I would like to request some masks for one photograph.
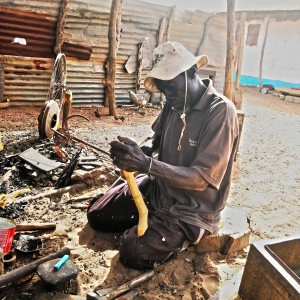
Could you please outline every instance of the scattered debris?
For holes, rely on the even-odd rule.
[[[19,238],[16,244],[15,249],[19,250],[19,251],[27,253],[30,252],[38,251],[38,250],[43,248],[43,240],[34,236],[30,235],[19,235]]]
[[[20,157],[31,165],[40,170],[45,172],[49,172],[54,170],[61,166],[61,163],[51,160],[42,155],[36,150],[32,148],[30,148],[18,155]]]
[[[55,188],[61,188],[65,187],[69,185],[71,180],[71,177],[77,165],[81,151],[82,150],[78,150],[74,156],[70,161],[70,162],[65,168],[58,179],[54,185]]]
[[[0,287],[3,287],[13,283],[22,278],[36,271],[37,267],[43,263],[51,260],[57,258],[59,258],[66,254],[70,255],[70,249],[66,247],[59,251],[42,258],[37,260],[22,267],[13,270],[2,275],[1,274],[0,281]]]
[[[27,204],[27,202],[26,201],[22,201],[18,203],[13,203],[8,205],[4,208],[0,208],[0,217],[4,217],[3,218],[16,220],[16,219],[20,220],[24,219],[25,212]]]

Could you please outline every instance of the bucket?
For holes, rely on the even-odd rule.
[[[8,253],[10,251],[13,240],[16,227],[15,223],[11,220],[3,218],[0,218],[0,248],[2,248],[4,254]]]

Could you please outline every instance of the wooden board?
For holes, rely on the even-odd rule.
[[[297,96],[300,97],[300,88],[298,89],[288,88],[280,87],[276,87],[275,90],[284,94],[288,94],[293,96]]]

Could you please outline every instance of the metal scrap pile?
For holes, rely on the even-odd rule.
[[[55,189],[59,189],[70,185],[72,177],[76,171],[84,173],[97,169],[102,171],[103,177],[107,178],[107,174],[111,174],[115,177],[113,168],[108,157],[103,156],[89,147],[81,143],[69,143],[60,147],[55,144],[53,140],[48,139],[44,140],[33,138],[30,135],[23,140],[21,136],[19,141],[7,140],[3,149],[0,153],[0,216],[10,219],[24,220],[26,212],[25,209],[27,202],[15,202],[13,198],[26,194],[35,195],[40,189],[44,190],[48,188]],[[16,193],[15,197],[12,193]]]

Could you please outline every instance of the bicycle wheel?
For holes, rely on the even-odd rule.
[[[66,74],[67,76],[66,67],[66,59],[65,54],[59,53],[56,58],[53,67],[50,84],[50,89],[49,87],[47,98],[38,118],[38,124],[39,134],[41,138],[52,138],[54,134],[53,128],[55,131],[58,127],[60,120],[61,111],[64,103],[64,92],[66,88]]]
[[[63,91],[65,90],[66,84],[67,71],[66,66],[66,58],[64,54],[63,53],[59,53],[56,58],[54,63],[53,68],[50,85],[50,88],[49,88],[47,100],[53,100],[58,102],[59,104],[59,108],[62,108],[63,104]]]

